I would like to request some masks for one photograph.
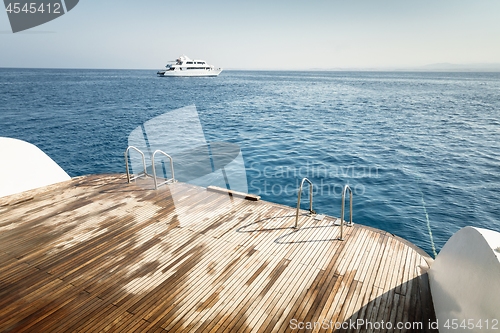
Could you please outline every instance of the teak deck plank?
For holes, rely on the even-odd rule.
[[[170,184],[155,190],[151,179],[139,179],[128,185],[125,175],[95,175],[75,178],[69,181],[0,199],[0,331],[31,332],[233,332],[340,331],[334,325],[362,319],[369,322],[426,322],[434,316],[426,272],[432,259],[417,247],[384,231],[358,225],[344,228],[344,241],[338,240],[340,229],[332,216],[318,221],[301,210],[298,229],[293,229],[296,209],[263,201],[251,201],[219,191],[215,192],[184,183]],[[304,326],[293,327],[294,322]]]
[[[243,301],[244,298],[248,299],[258,291],[261,297],[263,292],[260,288],[259,280],[256,280],[255,272],[246,270],[240,276],[241,282],[247,281],[244,286],[248,286],[249,275],[252,282],[250,285],[258,286],[258,289],[252,289],[245,292],[234,288],[232,292],[228,297],[232,297],[234,293],[240,297],[235,300],[233,299],[225,306],[237,305],[239,301]],[[268,272],[271,274],[275,263],[282,261],[279,255],[280,252],[266,251],[263,249],[260,251],[269,256],[261,259],[257,266],[251,267],[259,269],[259,267],[265,266],[260,272],[260,279],[270,276]],[[219,327],[229,318],[225,318],[214,320],[214,310],[220,310],[218,309],[212,308],[210,312],[212,315],[210,318],[212,324],[203,325],[202,328],[208,330],[213,329],[212,326]],[[272,209],[274,216],[278,216],[283,213],[283,210]],[[225,310],[225,308],[221,308],[222,312],[227,312],[229,317],[232,312],[231,310]],[[270,255],[271,259],[268,259]],[[236,280],[233,277],[232,280]],[[220,300],[224,302],[224,299]],[[197,330],[201,332],[201,329]]]

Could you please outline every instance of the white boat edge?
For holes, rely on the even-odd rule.
[[[61,167],[39,148],[32,144],[22,140],[4,137],[0,137],[0,154],[1,158],[0,163],[0,197],[11,195],[65,181],[72,179]]]
[[[468,226],[461,229],[451,236],[435,259],[429,270],[429,281],[439,332],[481,332],[500,329],[500,232]]]

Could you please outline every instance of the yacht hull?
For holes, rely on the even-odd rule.
[[[215,77],[219,75],[222,71],[222,69],[216,69],[212,70],[175,70],[161,71],[157,72],[157,75],[161,77]]]

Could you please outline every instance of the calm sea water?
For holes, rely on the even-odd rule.
[[[340,216],[341,187],[348,183],[354,191],[354,222],[386,230],[409,240],[431,253],[430,228],[438,251],[452,234],[463,226],[472,225],[500,231],[500,73],[298,72],[224,71],[218,78],[157,78],[154,71],[106,70],[52,70],[0,69],[0,136],[19,138],[39,146],[72,176],[88,174],[124,172],[123,153],[127,146],[127,138],[132,130],[149,119],[174,109],[195,104],[207,141],[226,141],[241,146],[246,168],[249,192],[259,194],[266,200],[296,206],[296,189],[301,178],[308,176],[315,184],[314,208],[321,213]]]

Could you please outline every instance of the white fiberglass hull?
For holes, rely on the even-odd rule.
[[[206,70],[201,70],[203,69],[197,70],[198,69],[184,70],[179,70],[175,69],[177,70],[173,70],[159,71],[157,74],[162,77],[215,77],[219,75],[222,71],[222,69]]]

